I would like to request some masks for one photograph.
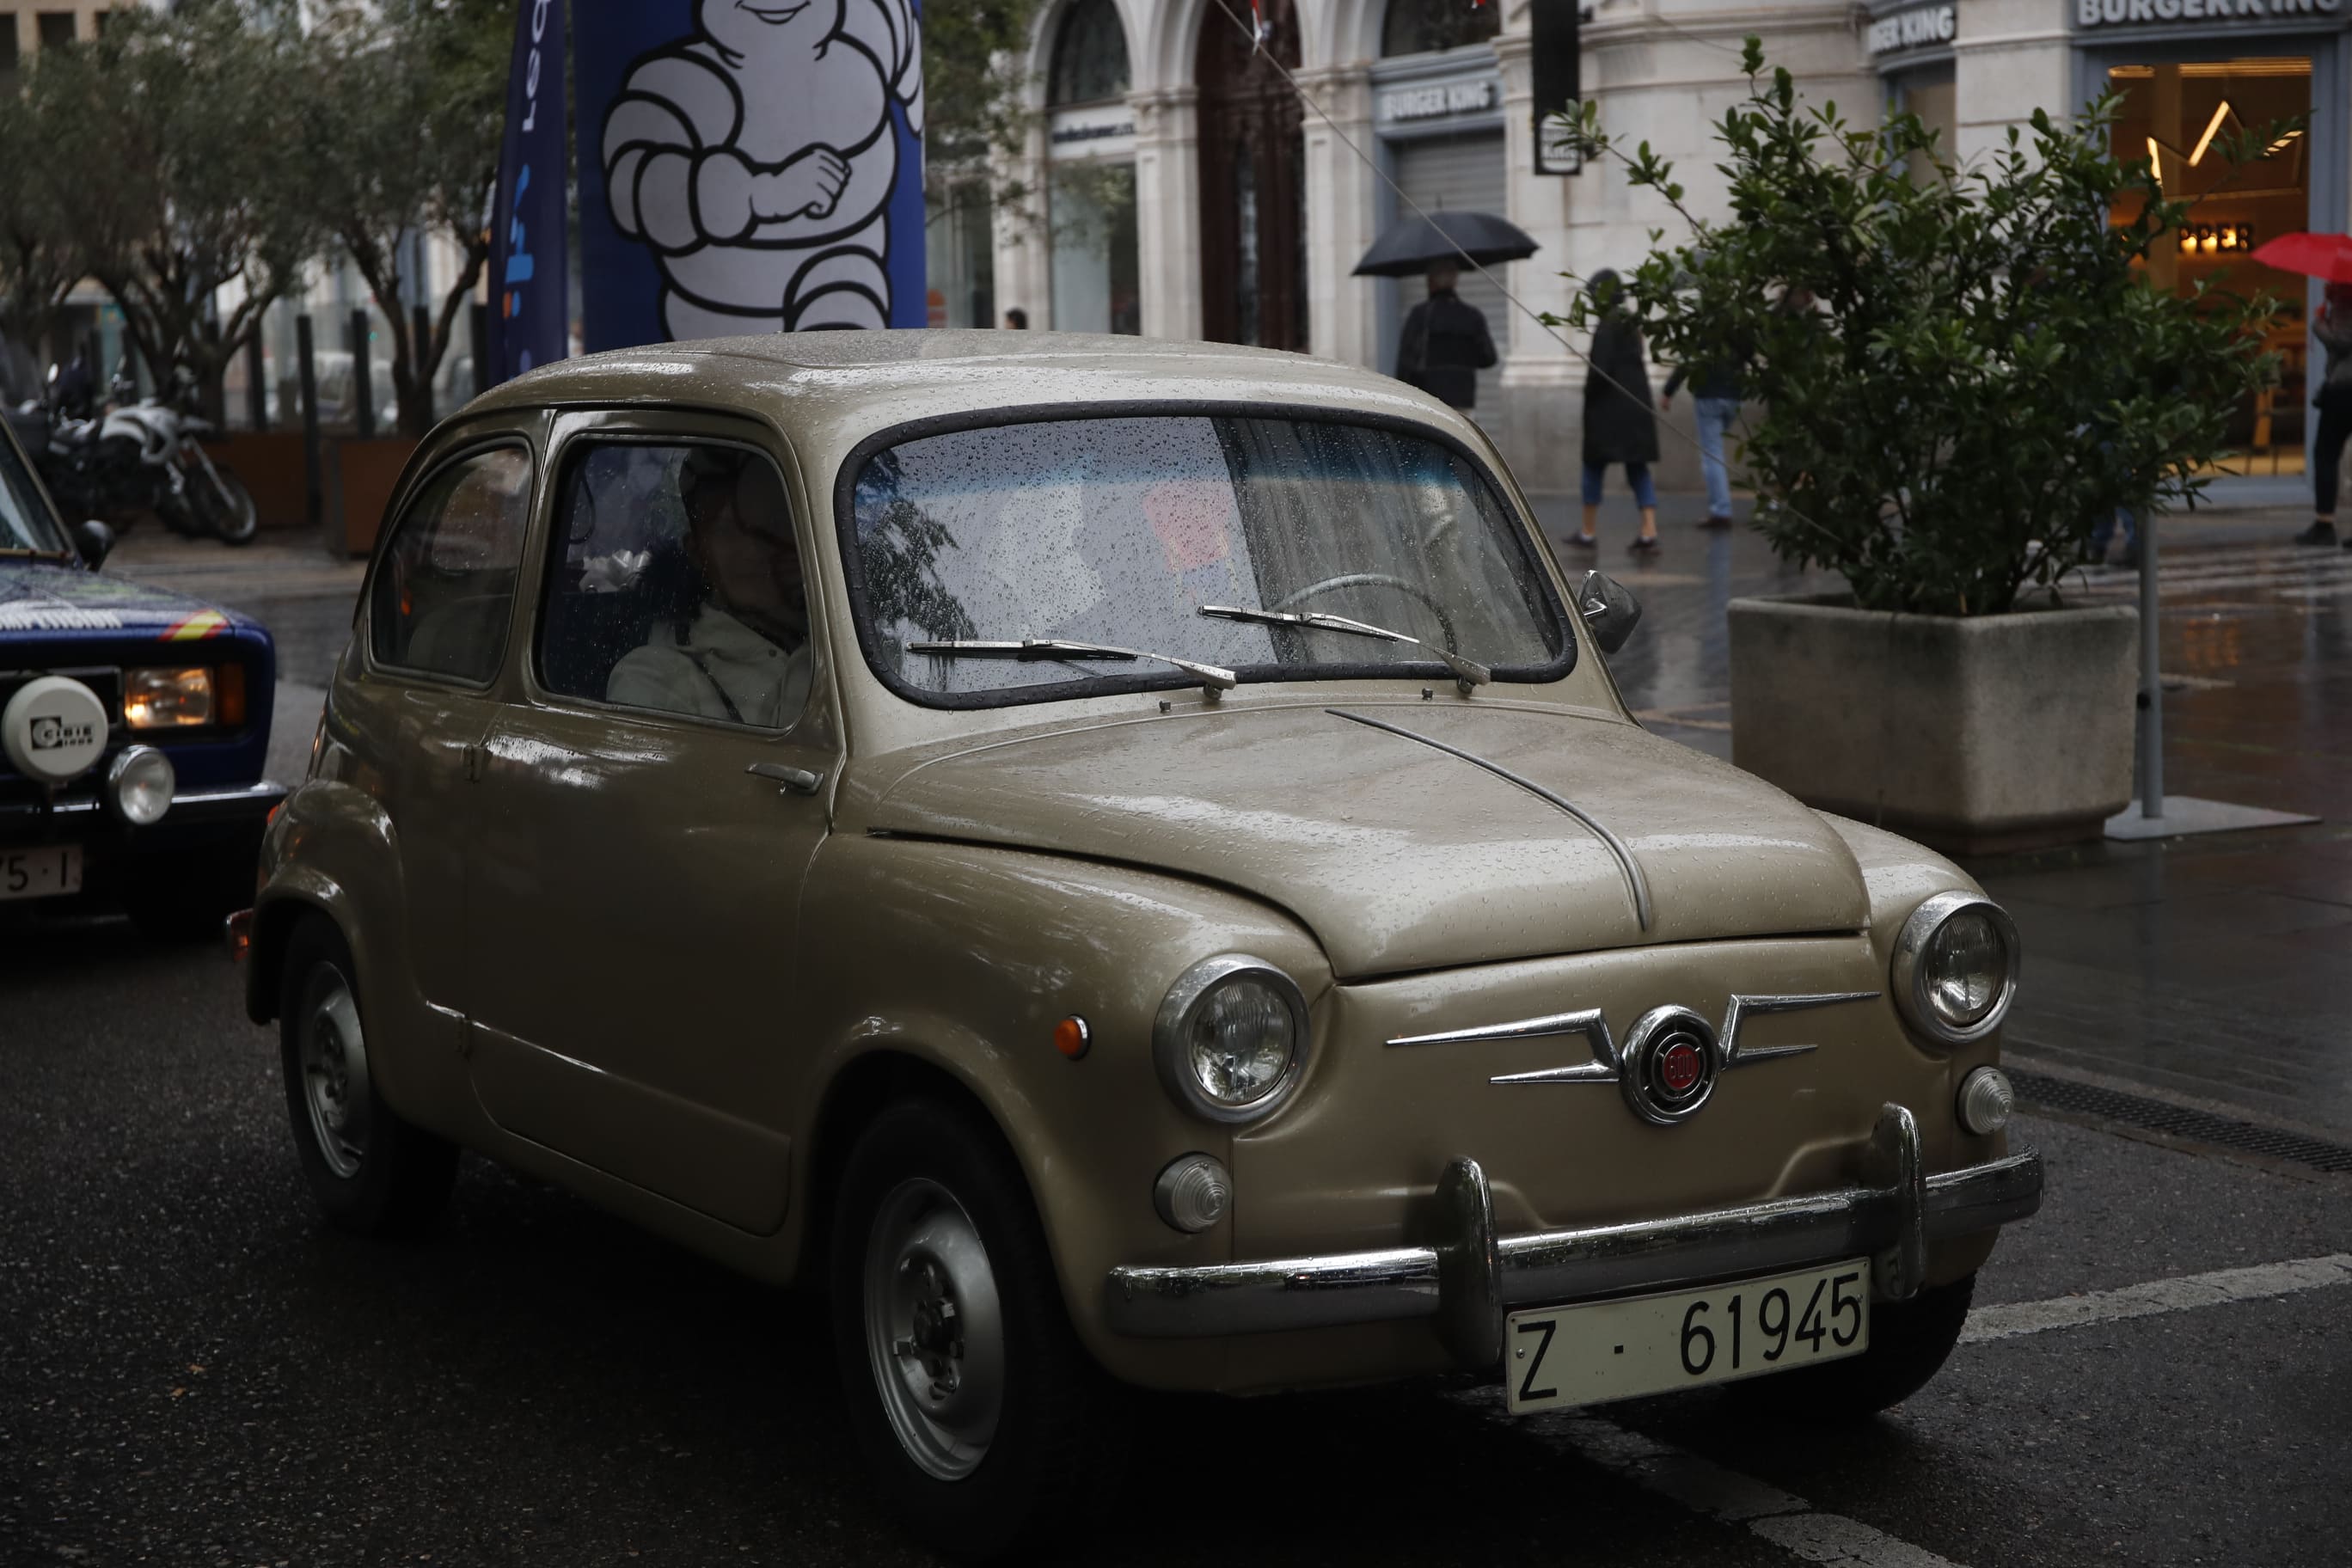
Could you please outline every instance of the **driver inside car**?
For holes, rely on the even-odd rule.
[[[781,480],[772,464],[748,452],[715,447],[694,448],[678,467],[677,487],[686,522],[686,550],[705,591],[683,599],[677,615],[656,621],[646,642],[615,664],[606,686],[608,701],[778,730],[792,725],[804,707],[811,679],[807,615],[801,563]]]

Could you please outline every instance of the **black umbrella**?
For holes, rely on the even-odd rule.
[[[1414,214],[1401,219],[1382,233],[1352,270],[1359,276],[1404,277],[1422,273],[1437,261],[1461,262],[1465,253],[1470,261],[1485,264],[1523,259],[1536,253],[1538,245],[1522,230],[1500,216],[1483,212],[1441,209],[1425,215]]]

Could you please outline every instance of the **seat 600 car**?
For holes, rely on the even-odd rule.
[[[1643,731],[1604,663],[1636,607],[1606,578],[1569,583],[1479,430],[1397,382],[1291,354],[1108,338],[906,332],[733,340],[599,355],[531,372],[453,416],[419,451],[394,501],[310,772],[269,831],[248,936],[251,1016],[278,1021],[293,1131],[328,1213],[362,1231],[415,1227],[446,1197],[458,1145],[563,1184],[635,1222],[765,1279],[823,1284],[858,1436],[903,1519],[951,1551],[1000,1553],[1067,1521],[1116,1448],[1118,1387],[1249,1393],[1466,1370],[1496,1376],[1513,1412],[1725,1383],[1820,1414],[1874,1412],[1924,1383],[1952,1347],[1998,1227],[2037,1205],[2038,1158],[2009,1151],[1997,1033],[2018,973],[2011,923],[1949,862]]]

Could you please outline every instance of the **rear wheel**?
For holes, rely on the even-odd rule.
[[[1956,1345],[1970,1305],[1976,1277],[1973,1273],[1950,1283],[1923,1289],[1909,1301],[1877,1304],[1871,1318],[1869,1347],[1863,1354],[1782,1374],[1730,1384],[1730,1393],[1753,1407],[1792,1419],[1825,1422],[1860,1421],[1901,1403],[1934,1378]]]
[[[1046,1551],[1103,1504],[1117,1472],[1118,1423],[1107,1417],[1114,1392],[1075,1340],[1041,1226],[1015,1160],[993,1128],[965,1110],[923,1099],[889,1107],[863,1132],[848,1160],[835,1213],[830,1265],[835,1339],[855,1428],[880,1486],[911,1533],[960,1560],[999,1560]]]
[[[358,1235],[412,1235],[428,1226],[445,1206],[456,1177],[457,1147],[404,1121],[377,1095],[371,1071],[353,965],[342,935],[322,918],[306,919],[289,942],[280,1019],[282,1063],[287,1098],[298,1154],[314,1195],[331,1222]]]

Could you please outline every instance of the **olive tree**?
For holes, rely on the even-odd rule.
[[[58,178],[58,163],[47,155],[47,142],[57,129],[44,124],[32,101],[18,93],[0,92],[0,341],[35,360],[47,349],[68,293],[85,271],[72,221],[69,196]],[[22,395],[25,389],[10,387],[9,395]]]
[[[25,98],[42,141],[32,155],[49,163],[72,253],[115,300],[140,355],[159,376],[184,369],[203,389],[216,388],[223,369],[257,332],[267,308],[299,282],[318,235],[290,183],[300,176],[299,128],[292,113],[299,75],[299,35],[247,0],[206,0],[169,9],[121,8],[97,40],[44,51],[31,63]]]
[[[1042,0],[975,0],[970,4],[925,5],[922,21],[926,113],[926,191],[928,210],[934,219],[953,205],[961,190],[984,183],[997,211],[1019,217],[1026,209],[1033,189],[1018,174],[1037,117],[1028,101],[1031,79],[1024,63]]]
[[[1915,115],[1863,125],[1801,103],[1785,68],[1766,73],[1759,44],[1750,37],[1744,58],[1750,89],[1716,127],[1729,215],[1718,221],[1693,216],[1671,164],[1644,143],[1627,153],[1602,129],[1596,105],[1583,104],[1570,131],[1589,159],[1609,159],[1681,216],[1688,237],[1654,247],[1612,302],[1583,294],[1570,320],[1581,325],[1610,306],[1632,311],[1662,355],[1685,364],[1738,363],[1752,416],[1739,456],[1761,497],[1757,523],[1783,559],[1840,573],[1861,607],[1951,616],[2000,614],[2086,561],[2094,528],[2125,505],[2156,512],[2194,503],[2243,397],[2276,374],[2259,330],[2273,305],[2203,282],[2185,296],[2147,286],[2144,262],[2158,246],[2170,246],[2192,203],[2168,195],[2148,162],[2120,159],[2111,148],[2119,103],[2111,96],[2068,121],[2040,111],[1986,156],[1960,165]],[[2257,163],[2280,134],[2275,126],[2234,137],[2224,156]]]
[[[301,112],[307,157],[305,202],[317,226],[364,281],[385,321],[401,431],[420,437],[429,427],[430,389],[489,259],[487,213],[497,173],[514,13],[509,0],[379,0],[369,6],[341,5],[321,13],[308,39]],[[446,242],[460,263],[427,300],[425,280],[406,271],[418,237]],[[421,334],[412,319],[411,303],[428,307]]]

